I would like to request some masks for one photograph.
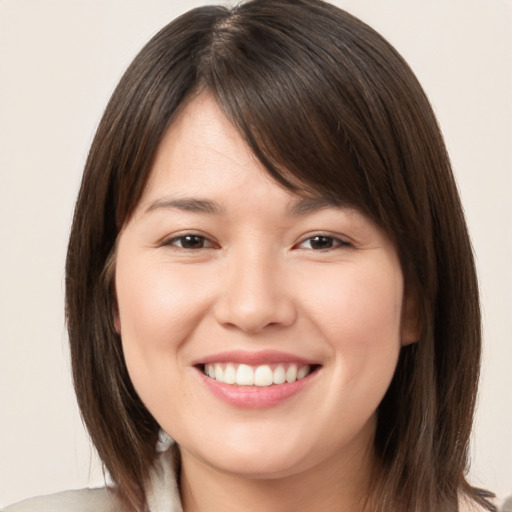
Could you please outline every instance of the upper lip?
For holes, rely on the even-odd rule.
[[[284,352],[272,350],[249,351],[239,350],[234,350],[230,351],[224,351],[204,356],[192,362],[193,366],[216,363],[229,363],[246,364],[251,366],[255,366],[267,364],[286,363],[294,363],[302,365],[319,365],[318,361],[313,360]]]

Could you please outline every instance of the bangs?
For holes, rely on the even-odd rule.
[[[393,167],[400,167],[400,158],[389,149],[395,147],[392,123],[379,92],[379,74],[368,70],[368,60],[375,60],[375,49],[371,43],[378,37],[360,21],[353,19],[358,29],[368,32],[368,47],[360,48],[361,35],[346,27],[347,23],[332,22],[340,36],[334,40],[326,36],[319,41],[319,32],[315,29],[315,39],[309,36],[308,20],[304,15],[288,18],[286,23],[275,12],[282,7],[269,2],[259,6],[258,12],[244,17],[251,4],[242,5],[229,17],[219,22],[213,31],[208,53],[201,56],[199,74],[204,82],[203,86],[211,90],[223,111],[238,129],[256,156],[266,168],[271,176],[291,191],[325,198],[334,204],[342,202],[363,212],[388,231],[396,224],[389,218],[390,206],[396,204],[392,185]],[[323,7],[310,5],[312,11]],[[293,11],[293,4],[286,9]]]

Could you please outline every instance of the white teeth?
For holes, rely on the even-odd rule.
[[[273,383],[276,384],[281,384],[285,382],[286,382],[286,372],[283,366],[279,365],[274,371],[273,374]]]
[[[310,370],[310,366],[308,365],[304,365],[299,368],[297,372],[297,380],[299,380],[303,378],[309,374]]]
[[[222,382],[224,381],[224,372],[220,364],[216,364],[214,365],[215,371],[215,380]]]
[[[236,382],[236,370],[234,365],[229,363],[228,365],[227,363],[224,373],[224,382],[228,384],[235,384]]]
[[[256,367],[254,374],[254,384],[257,386],[270,386],[273,382],[273,373],[270,367],[266,365]]]
[[[297,378],[297,365],[294,364],[290,365],[290,366],[286,372],[286,381],[289,383],[293,382],[298,379]]]
[[[298,365],[294,363],[288,364],[279,364],[273,369],[268,365],[261,365],[253,367],[245,364],[226,363],[216,363],[214,364],[206,364],[204,370],[205,374],[216,381],[228,384],[234,384],[242,386],[252,386],[267,387],[273,384],[277,385],[287,383],[291,383],[304,378],[311,372],[311,365]]]
[[[241,385],[254,385],[254,372],[251,366],[246,365],[241,363],[238,368],[236,375],[236,384]]]

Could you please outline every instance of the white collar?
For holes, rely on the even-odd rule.
[[[177,465],[178,457],[176,444],[164,452],[159,454],[155,462],[150,471],[149,480],[145,487],[147,501],[150,512],[183,512],[178,485]]]

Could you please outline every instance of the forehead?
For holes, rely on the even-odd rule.
[[[293,215],[303,214],[313,210],[333,206],[344,206],[341,201],[326,198],[317,194],[303,192],[293,193],[279,184],[272,178],[222,111],[210,93],[202,93],[185,102],[175,119],[168,128],[158,148],[140,204],[143,209],[148,210],[178,204],[182,208],[214,212],[218,207],[205,196],[217,196],[221,199],[223,190],[227,195],[225,199],[232,199],[242,194],[253,195],[289,203],[288,212]]]
[[[170,213],[177,214],[184,220],[183,213],[222,218],[229,223],[274,230],[280,227],[297,225],[297,221],[321,211],[342,212],[345,220],[359,226],[361,233],[374,232],[378,225],[359,209],[339,198],[312,192],[304,187],[296,192],[288,189],[273,178],[226,116],[210,94],[202,93],[191,99],[183,105],[175,119],[168,128],[158,148],[145,189],[134,213],[133,219],[170,219]]]
[[[158,148],[153,171],[159,172],[159,167],[168,165],[170,161],[175,160],[200,168],[205,166],[204,159],[207,155],[212,166],[218,162],[225,164],[229,161],[243,169],[259,163],[235,128],[225,115],[212,95],[208,92],[203,92],[188,99],[180,108],[177,115],[167,130]]]

